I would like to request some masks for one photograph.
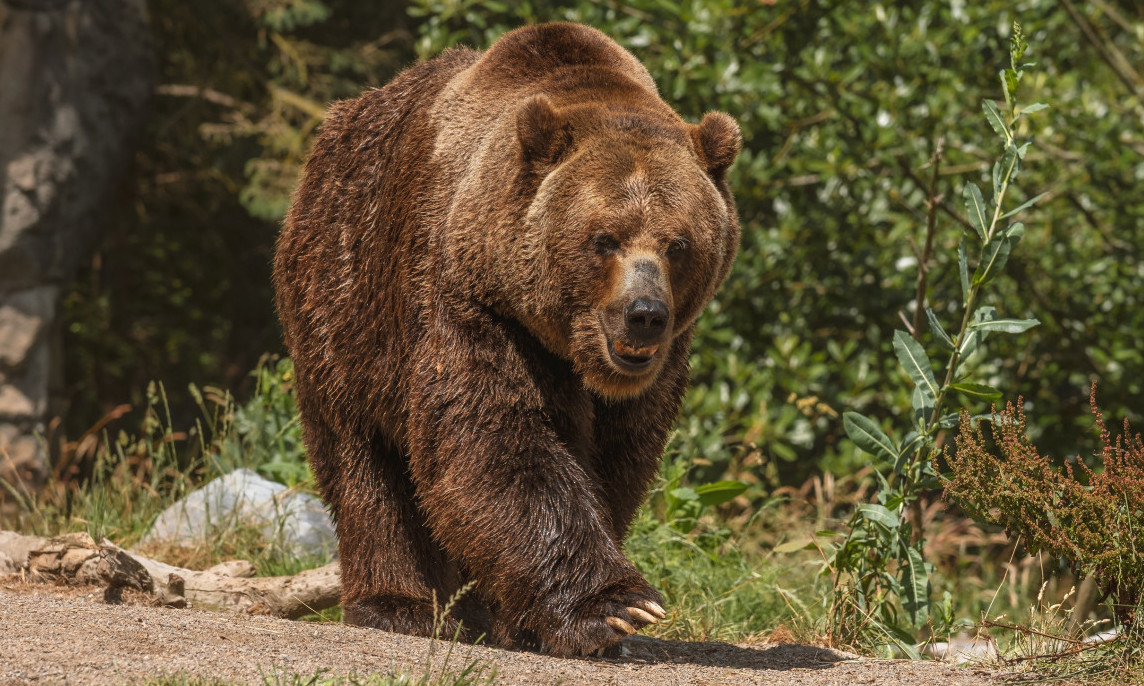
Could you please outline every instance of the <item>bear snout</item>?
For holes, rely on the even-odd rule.
[[[670,313],[666,303],[659,298],[643,296],[632,300],[625,308],[625,321],[629,340],[640,346],[658,345],[662,340],[668,324]]]

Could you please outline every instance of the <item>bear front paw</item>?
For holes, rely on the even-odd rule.
[[[598,594],[582,603],[569,622],[543,639],[543,651],[551,655],[566,656],[596,656],[615,657],[615,648],[624,637],[635,633],[647,625],[653,625],[667,616],[660,602],[660,596],[655,590],[646,585],[642,588]]]

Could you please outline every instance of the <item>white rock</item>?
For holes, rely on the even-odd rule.
[[[160,540],[183,543],[191,543],[233,527],[245,525],[259,527],[268,540],[282,545],[298,554],[321,556],[334,555],[337,545],[333,524],[322,503],[314,496],[292,490],[281,484],[265,479],[249,469],[239,469],[205,485],[174,504],[160,514],[143,540],[147,542]]]
[[[995,660],[999,655],[994,641],[990,638],[976,638],[965,636],[952,637],[950,641],[935,642],[919,646],[921,654],[937,659],[960,664],[964,664],[972,662],[984,662]]]

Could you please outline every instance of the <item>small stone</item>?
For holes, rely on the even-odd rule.
[[[26,194],[20,191],[12,191],[4,199],[2,209],[0,213],[0,253],[10,248],[24,231],[38,222],[41,214]]]
[[[17,418],[26,418],[38,416],[37,404],[30,398],[14,385],[8,384],[0,386],[0,417]]]
[[[11,368],[19,365],[25,360],[29,351],[43,328],[44,320],[39,317],[27,314],[9,305],[0,306],[0,366]]]
[[[7,174],[9,180],[14,183],[16,187],[24,191],[32,191],[37,187],[36,172],[37,161],[36,156],[30,155],[23,155],[10,162],[8,167]]]

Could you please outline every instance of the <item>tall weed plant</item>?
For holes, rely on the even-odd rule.
[[[964,186],[965,217],[956,251],[961,297],[956,309],[941,307],[942,312],[961,310],[958,325],[948,329],[928,299],[927,273],[933,258],[940,200],[937,188],[942,152],[940,139],[930,159],[929,209],[923,247],[919,250],[915,308],[912,326],[894,333],[893,348],[901,368],[912,384],[908,427],[888,434],[879,422],[855,411],[843,414],[847,435],[874,460],[879,488],[874,501],[857,506],[848,520],[846,534],[838,545],[826,546],[825,571],[834,578],[828,616],[830,636],[839,644],[866,647],[892,643],[911,653],[917,637],[915,629],[931,618],[931,565],[923,556],[925,533],[922,528],[921,499],[924,493],[942,487],[934,464],[942,449],[939,438],[958,423],[959,414],[949,409],[956,395],[970,402],[997,399],[1002,394],[974,373],[973,360],[985,354],[983,345],[992,333],[1018,334],[1038,325],[1037,319],[1009,318],[983,302],[987,286],[999,277],[1026,229],[1014,218],[1042,198],[1038,195],[1014,207],[1006,200],[1018,177],[1031,143],[1017,138],[1017,120],[1048,107],[1040,103],[1022,106],[1018,99],[1020,82],[1030,64],[1023,61],[1028,46],[1021,27],[1014,22],[1010,38],[1009,65],[999,75],[1004,99],[1000,108],[991,98],[981,101],[985,121],[1000,141],[1000,154],[993,166],[988,195],[972,180]],[[943,364],[935,365],[923,343],[942,351]]]

